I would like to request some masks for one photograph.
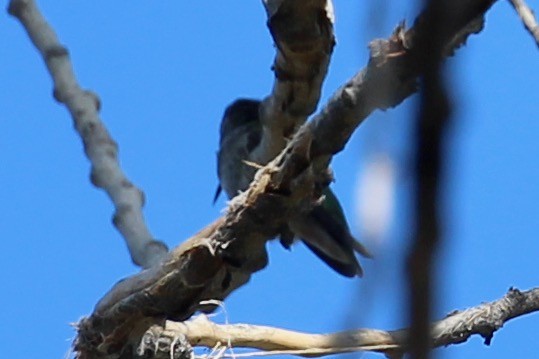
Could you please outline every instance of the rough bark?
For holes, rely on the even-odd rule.
[[[221,325],[210,322],[204,314],[181,323],[167,321],[165,326],[153,326],[146,331],[137,350],[138,355],[145,355],[150,358],[171,358],[171,353],[180,353],[189,352],[195,345],[210,348],[253,348],[261,351],[233,355],[236,357],[270,355],[295,355],[309,357],[316,357],[347,352],[368,351],[383,353],[391,357],[397,357],[410,350],[407,339],[411,333],[410,329],[387,331],[371,329],[361,329],[325,334],[313,334],[272,327],[242,324]],[[523,292],[511,288],[506,295],[500,299],[489,303],[485,303],[465,310],[452,312],[443,319],[433,323],[430,327],[429,346],[438,347],[466,342],[473,335],[483,336],[486,345],[490,345],[495,332],[511,319],[534,312],[539,311],[539,287]]]

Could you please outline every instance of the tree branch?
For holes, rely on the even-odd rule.
[[[429,16],[429,12],[423,12],[416,20],[413,27],[406,31],[404,23],[398,25],[389,39],[375,39],[369,45],[371,51],[368,66],[359,72],[338,90],[309,124],[314,134],[314,139],[311,150],[311,157],[326,156],[326,162],[322,166],[327,164],[331,156],[342,150],[355,129],[376,109],[384,110],[397,106],[417,90],[417,78],[424,72],[424,63],[419,60],[419,56],[428,45],[426,40],[431,33]],[[484,27],[484,15],[496,0],[484,0],[468,1],[464,7],[461,0],[459,6],[464,9],[451,22],[451,26],[443,33],[444,56],[450,56],[465,43],[470,35],[479,33]]]
[[[276,156],[285,146],[287,142],[297,130],[315,110],[320,98],[321,88],[327,72],[335,41],[333,30],[334,17],[332,0],[293,1],[271,0],[264,0],[264,4],[268,18],[268,27],[275,43],[276,53],[273,66],[275,80],[272,92],[262,103],[260,116],[263,127],[261,142],[250,156],[250,161],[261,164],[266,164]]]
[[[297,130],[315,110],[320,98],[322,84],[325,78],[335,42],[333,31],[334,14],[332,0],[307,0],[303,1],[279,0],[264,0],[263,3],[268,17],[267,24],[275,45],[276,53],[272,68],[275,77],[271,93],[261,103],[259,116],[262,126],[262,136],[256,148],[248,154],[247,161],[259,165],[265,165],[281,152]],[[252,171],[243,171],[238,187],[246,188],[253,178],[255,170],[254,165]]]
[[[521,19],[526,29],[532,36],[536,44],[539,48],[539,25],[538,25],[533,12],[527,5],[524,0],[508,0],[514,8]]]
[[[411,333],[409,329],[386,331],[370,329],[360,329],[327,334],[311,334],[272,327],[242,324],[228,325],[221,325],[210,322],[203,314],[191,320],[180,323],[169,321],[163,326],[154,325],[146,331],[137,349],[137,354],[149,358],[171,358],[170,353],[185,352],[196,346],[211,348],[222,346],[228,349],[241,348],[252,348],[264,351],[230,355],[226,357],[261,356],[283,354],[311,357],[319,357],[332,354],[361,351],[370,351],[384,353],[391,357],[398,357],[409,350],[407,339]],[[466,342],[473,335],[483,336],[486,345],[490,345],[494,333],[510,320],[526,314],[539,311],[539,287],[523,292],[511,288],[506,295],[498,300],[461,311],[453,312],[443,319],[434,323],[430,327],[431,335],[430,344],[433,348]],[[183,343],[182,348],[177,344]]]
[[[65,105],[73,118],[75,128],[82,140],[85,153],[91,164],[91,171],[90,180],[94,186],[104,189],[116,208],[112,221],[125,240],[134,263],[144,268],[148,268],[161,260],[167,252],[167,246],[160,241],[154,240],[144,221],[142,210],[144,203],[144,193],[133,184],[121,170],[118,159],[118,145],[111,137],[98,115],[100,108],[100,101],[97,95],[87,90],[83,90],[77,82],[67,50],[59,41],[56,34],[41,14],[34,0],[11,0],[8,7],[8,12],[19,20],[27,32],[32,42],[40,53],[51,76],[54,84],[54,98],[59,102]]]
[[[413,231],[411,247],[407,256],[407,261],[410,334],[409,350],[413,359],[426,359],[430,357],[430,343],[429,328],[433,310],[436,306],[434,271],[436,266],[435,255],[443,238],[440,232],[440,202],[442,182],[443,139],[450,120],[450,107],[448,91],[444,80],[443,53],[447,29],[452,27],[451,21],[458,17],[453,15],[462,10],[454,2],[426,1],[426,10],[430,15],[427,19],[431,33],[423,39],[422,51],[417,53],[417,60],[424,68],[420,83],[420,104],[415,126],[414,180],[413,199]]]

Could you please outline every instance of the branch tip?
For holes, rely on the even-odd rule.
[[[27,6],[27,5],[26,1],[20,0],[11,0],[8,5],[7,12],[12,16],[19,18],[24,10]]]

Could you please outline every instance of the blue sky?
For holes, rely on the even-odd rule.
[[[99,93],[102,101],[102,118],[120,147],[120,163],[131,180],[146,192],[145,217],[153,234],[173,247],[217,217],[225,205],[224,199],[211,206],[216,183],[215,156],[219,123],[224,106],[239,96],[263,98],[271,89],[274,48],[265,24],[265,13],[259,1],[161,2],[125,1],[108,2],[82,1],[40,1],[41,9],[69,50],[81,86]],[[103,193],[89,184],[89,166],[67,111],[52,99],[51,81],[41,61],[17,21],[2,12],[0,25],[5,41],[0,42],[1,109],[0,130],[0,230],[5,248],[0,252],[0,269],[4,274],[0,316],[0,351],[8,357],[64,358],[75,332],[68,324],[91,312],[94,304],[116,281],[139,271],[130,261],[123,240],[111,225],[112,205]],[[457,115],[447,142],[446,183],[444,194],[445,240],[439,259],[438,316],[501,297],[511,285],[524,290],[538,285],[539,219],[536,208],[539,201],[539,146],[537,49],[508,2],[498,2],[488,14],[485,31],[471,39],[449,64]],[[383,133],[383,145],[396,160],[396,212],[389,238],[377,250],[376,260],[366,262],[366,278],[352,281],[335,274],[299,244],[289,253],[275,243],[269,243],[270,265],[226,300],[227,315],[219,314],[214,320],[270,325],[312,332],[323,332],[359,327],[394,329],[405,326],[405,286],[402,263],[410,233],[407,190],[410,186],[409,140],[415,101],[412,97],[397,109],[375,113],[359,128],[346,148],[333,162],[337,181],[334,186],[354,229],[358,233],[355,187],[365,165],[364,159],[374,135]],[[410,23],[416,14],[414,5],[336,0],[335,4],[337,45],[323,93],[322,103],[346,80],[366,64],[368,41],[375,37],[386,37],[403,17]],[[539,328],[539,318],[536,314],[513,320],[495,335],[491,348],[483,346],[480,338],[437,351],[440,358],[535,356],[539,348],[534,335]],[[365,353],[365,358],[382,356]]]

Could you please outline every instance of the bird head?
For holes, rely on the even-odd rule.
[[[250,123],[259,121],[259,113],[260,101],[251,99],[238,99],[227,107],[223,116],[220,129],[220,141],[222,142],[225,137],[231,134],[231,132],[240,127]]]

